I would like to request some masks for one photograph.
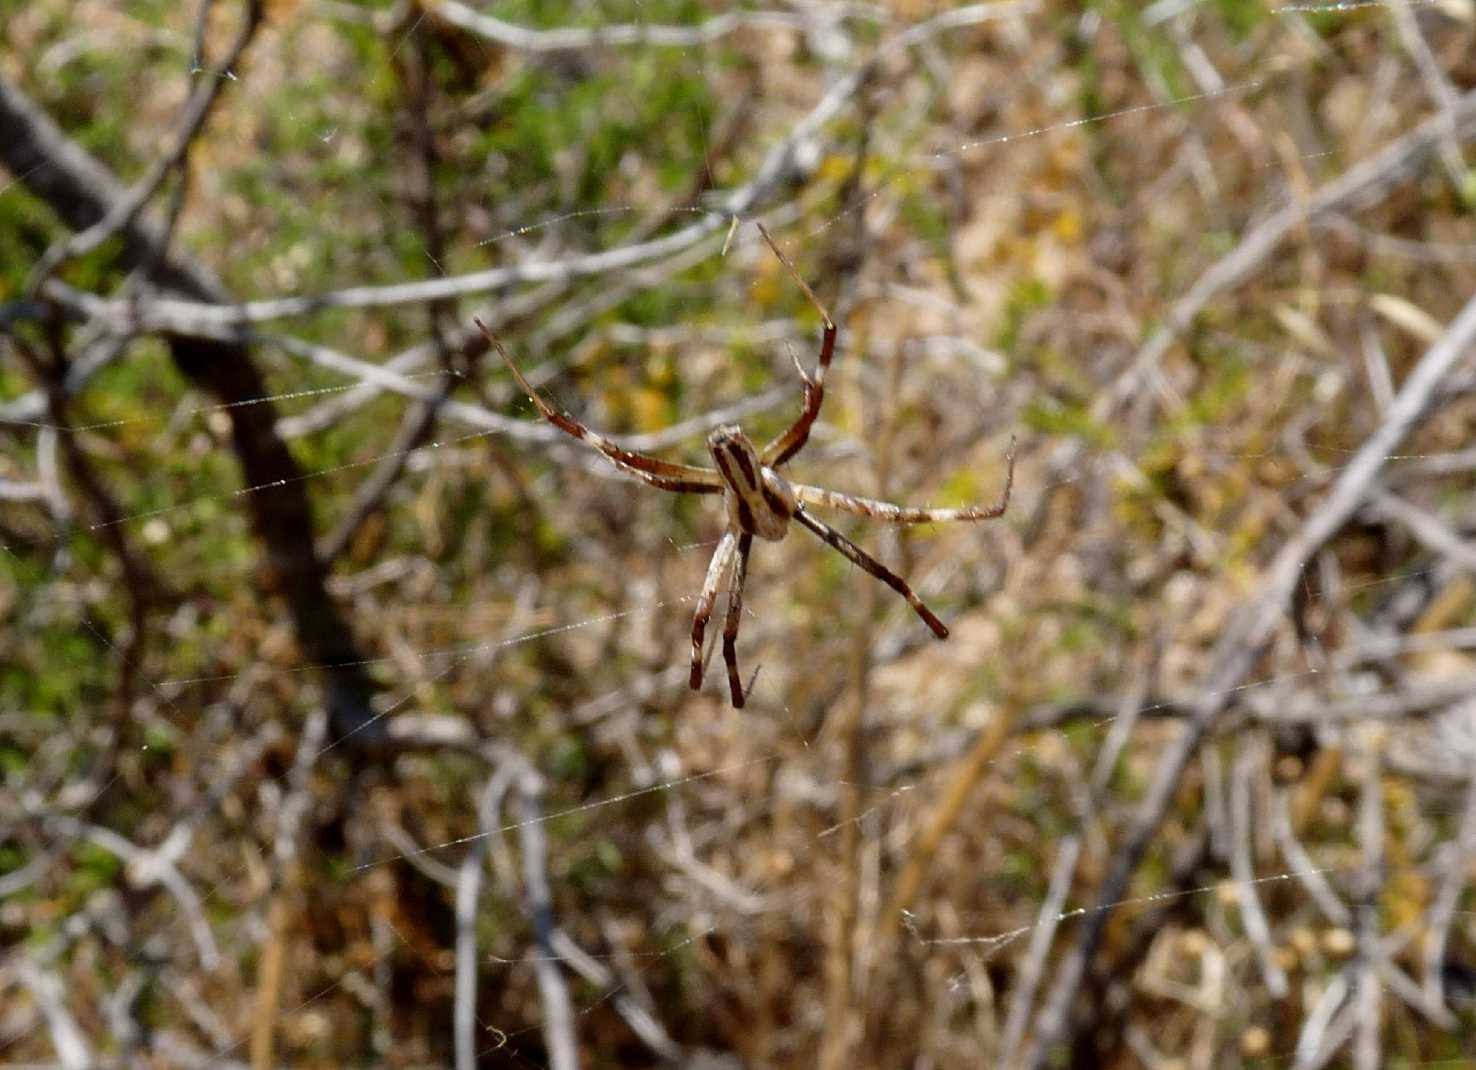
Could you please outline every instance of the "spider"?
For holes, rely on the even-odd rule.
[[[728,603],[723,635],[723,652],[733,707],[743,708],[746,697],[739,673],[736,649],[748,563],[754,536],[770,541],[781,541],[793,520],[902,596],[939,640],[948,638],[949,630],[902,578],[806,509],[808,505],[828,507],[896,524],[989,520],[1003,516],[1008,508],[1014,475],[1015,443],[1012,437],[1003,492],[995,505],[954,509],[907,507],[790,481],[776,471],[804,448],[823,402],[825,377],[835,350],[838,329],[826,309],[762,224],[757,224],[762,237],[823,320],[823,333],[817,369],[812,377],[795,357],[795,365],[805,388],[800,415],[790,427],[759,451],[738,425],[718,426],[705,442],[715,468],[674,463],[626,449],[550,405],[528,381],[497,339],[478,318],[474,322],[544,418],[557,428],[597,449],[623,473],[659,489],[680,493],[723,494],[729,520],[709,564],[692,622],[690,688],[700,690],[704,672],[703,641],[720,585],[728,575]]]

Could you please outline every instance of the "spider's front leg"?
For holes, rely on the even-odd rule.
[[[777,467],[787,462],[806,444],[812,426],[816,420],[823,402],[825,380],[836,346],[837,328],[828,311],[763,225],[757,224],[762,236],[788,273],[820,315],[823,323],[822,345],[815,376],[808,374],[796,358],[795,363],[805,387],[803,408],[800,415],[790,427],[766,446],[762,452],[763,463],[770,467]]]
[[[586,443],[601,452],[622,472],[655,487],[675,492],[708,494],[722,492],[723,484],[717,473],[705,468],[669,462],[635,451],[625,449],[567,414],[556,409],[532,386],[512,359],[499,339],[475,316],[473,321],[488,343],[499,355],[525,393],[548,422],[570,436]]]
[[[689,682],[691,690],[699,690],[703,679],[703,643],[706,626],[711,616],[716,596],[724,575],[732,562],[738,547],[739,535],[732,527],[724,532],[712,557],[697,603],[692,626],[692,655]]]

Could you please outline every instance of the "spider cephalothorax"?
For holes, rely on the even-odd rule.
[[[724,495],[730,521],[741,532],[772,541],[782,540],[798,507],[794,492],[787,480],[763,463],[761,456],[745,433],[735,425],[724,425],[712,431],[707,440],[708,450],[725,485]]]
[[[742,594],[753,537],[778,542],[794,520],[902,596],[939,639],[946,639],[949,631],[903,580],[840,533],[806,511],[806,505],[830,507],[896,524],[985,520],[1002,516],[1008,508],[1014,473],[1015,453],[1013,439],[1007,458],[1007,472],[1000,500],[992,506],[957,509],[914,508],[858,497],[786,480],[776,470],[804,447],[823,401],[825,377],[835,350],[837,327],[820,301],[760,223],[764,239],[822,317],[824,327],[817,369],[813,378],[795,361],[804,386],[804,407],[794,423],[760,451],[737,425],[722,425],[710,433],[706,444],[716,469],[670,462],[624,448],[549,405],[524,377],[500,343],[479,320],[475,321],[544,418],[565,432],[601,451],[619,470],[654,487],[677,492],[724,495],[729,520],[709,565],[693,618],[690,687],[699,689],[704,675],[703,641],[718,591],[727,576],[729,597],[723,635],[723,653],[733,705],[741,708],[746,700],[736,657],[736,641],[742,610]]]

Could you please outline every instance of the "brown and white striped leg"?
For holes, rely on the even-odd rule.
[[[728,676],[732,703],[735,708],[742,708],[746,702],[737,661],[736,642],[741,620],[743,592],[753,538],[752,534],[744,533],[738,537],[736,560],[730,580],[729,595],[723,638],[723,654]]]
[[[731,528],[724,532],[712,557],[697,603],[692,626],[692,654],[689,684],[692,690],[700,689],[703,677],[703,643],[706,626],[710,618],[717,593],[725,573],[733,561],[738,542],[738,534]]]
[[[532,386],[508,354],[498,338],[488,330],[480,320],[474,318],[475,324],[512,373],[518,383],[546,420],[572,437],[585,442],[602,453],[625,473],[661,489],[687,493],[722,493],[723,481],[715,471],[707,468],[668,462],[639,452],[626,449],[555,408]]]
[[[922,601],[905,581],[833,528],[812,516],[802,506],[794,515],[794,519],[859,566],[903,596],[911,607],[916,612],[939,639],[947,639],[949,630]]]
[[[803,503],[842,510],[869,518],[897,524],[908,524],[988,520],[1003,516],[1008,508],[1013,484],[1015,461],[1015,443],[1012,439],[1007,458],[1007,472],[1004,487],[999,499],[994,505],[962,508],[938,508],[912,507],[850,495],[818,487],[797,483],[790,484],[796,498]]]

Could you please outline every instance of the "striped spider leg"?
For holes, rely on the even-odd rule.
[[[994,505],[955,509],[914,508],[789,482],[776,470],[803,449],[823,402],[825,377],[835,352],[838,328],[825,308],[761,223],[763,239],[822,318],[823,332],[818,365],[813,377],[795,360],[805,390],[801,412],[787,429],[760,451],[740,428],[730,424],[713,429],[705,443],[715,468],[672,463],[624,448],[550,405],[525,378],[499,341],[478,319],[475,323],[545,419],[560,430],[600,451],[620,471],[657,488],[682,493],[723,494],[728,523],[711,558],[692,622],[690,687],[699,690],[704,676],[704,639],[720,587],[727,578],[728,605],[721,642],[733,707],[742,708],[746,701],[737,661],[736,642],[741,620],[743,590],[754,537],[777,542],[785,536],[791,519],[900,594],[939,639],[948,638],[948,629],[903,579],[830,526],[807,512],[806,505],[834,508],[886,522],[904,524],[987,520],[1005,515],[1014,478],[1015,450],[1013,438],[1007,458],[1007,472],[1001,497]]]

